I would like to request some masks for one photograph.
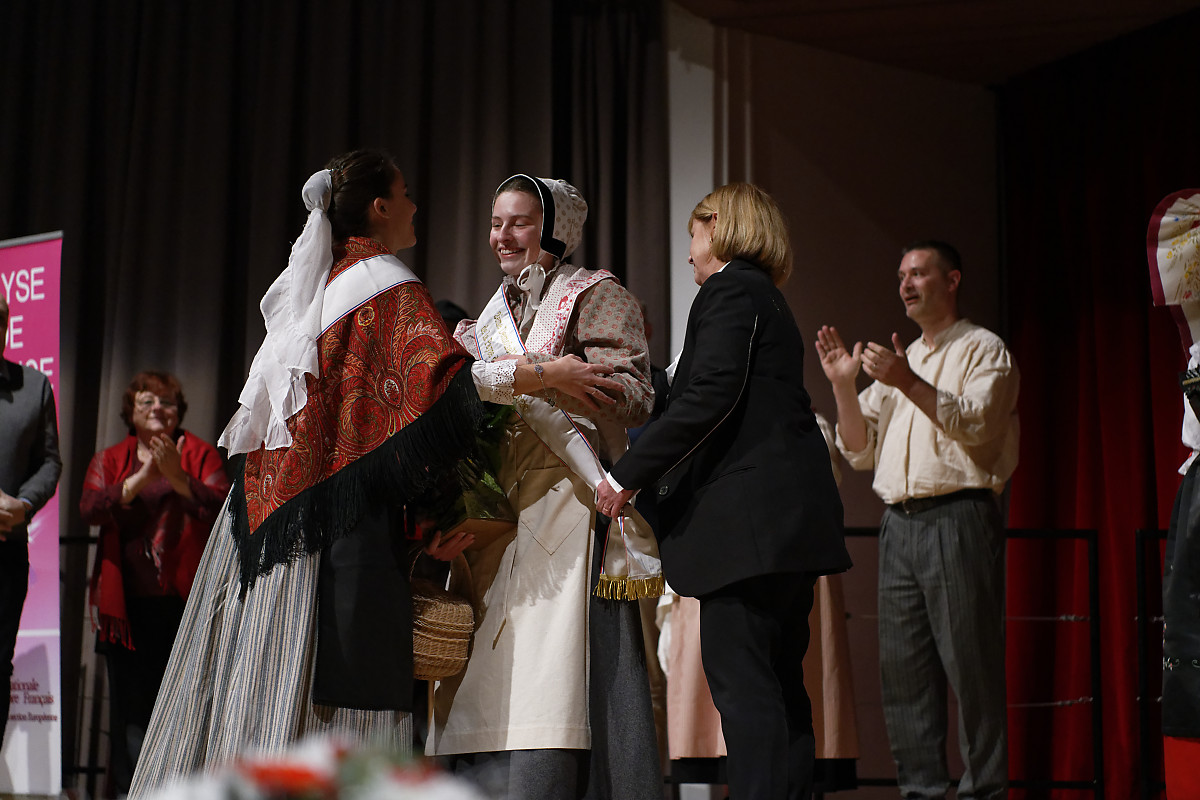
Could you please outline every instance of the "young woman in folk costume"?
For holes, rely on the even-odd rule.
[[[661,594],[662,581],[655,542],[638,518],[607,519],[595,512],[594,491],[608,464],[627,447],[625,429],[647,420],[653,399],[642,317],[637,302],[608,271],[583,269],[564,262],[579,243],[587,206],[576,189],[564,181],[517,175],[503,182],[493,198],[490,244],[505,276],[478,320],[460,322],[455,337],[482,362],[510,358],[539,367],[567,353],[611,370],[611,380],[590,389],[584,398],[568,396],[550,386],[533,397],[520,397],[502,443],[498,480],[520,517],[515,533],[465,552],[470,574],[455,569],[451,580],[476,600],[476,633],[466,671],[437,685],[427,754],[448,757],[456,770],[479,780],[492,795],[530,800],[541,798],[610,797],[625,800],[661,797],[661,778],[643,654],[637,597]]]
[[[607,368],[564,358],[547,365],[542,376],[515,361],[473,365],[467,353],[449,336],[424,284],[393,254],[415,245],[414,212],[402,174],[386,152],[366,150],[341,155],[307,181],[302,196],[311,214],[285,269],[261,301],[267,331],[233,417],[218,443],[246,459],[204,553],[142,752],[130,795],[137,796],[179,777],[229,762],[247,751],[280,751],[304,734],[328,733],[389,747],[411,747],[412,617],[402,505],[474,447],[476,427],[484,414],[479,398],[510,403],[514,392],[540,391],[544,380],[578,396],[600,381]],[[426,548],[434,557],[451,558],[471,541],[463,535]]]

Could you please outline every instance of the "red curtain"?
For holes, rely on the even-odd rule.
[[[1192,13],[1013,80],[1000,89],[1002,176],[1010,341],[1021,370],[1021,460],[1012,484],[1010,527],[1098,530],[1105,796],[1136,798],[1143,775],[1160,782],[1162,771],[1157,712],[1151,730],[1140,731],[1137,702],[1135,530],[1166,528],[1179,478],[1176,471],[1186,454],[1179,440],[1182,406],[1175,375],[1186,363],[1178,331],[1167,310],[1151,306],[1144,242],[1147,223],[1155,204],[1170,191],[1200,184],[1200,72],[1195,63],[1195,45],[1200,39],[1200,13]],[[1089,663],[1087,622],[1046,622],[1028,617],[1088,614],[1086,550],[1081,544],[1013,542],[1009,552],[1009,680],[1011,777],[1051,776],[1061,780],[1089,779],[1092,774]],[[1153,763],[1139,763],[1142,736],[1155,742]],[[1151,660],[1151,698],[1159,697],[1160,672]],[[1013,792],[1013,796],[1046,797],[1045,792]]]

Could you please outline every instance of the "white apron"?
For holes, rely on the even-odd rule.
[[[469,592],[478,606],[472,654],[464,672],[435,686],[427,754],[440,755],[522,749],[590,749],[588,613],[595,519],[594,486],[603,475],[596,454],[611,446],[612,431],[603,436],[590,419],[569,416],[539,399],[520,397],[515,405],[519,416],[510,424],[501,447],[501,469],[497,478],[519,516],[515,533],[466,554],[471,575],[460,572],[451,577],[455,589]],[[581,293],[609,273],[581,270],[559,272],[547,289],[527,342],[523,342],[500,289],[462,343],[477,356],[489,361],[503,354],[535,351],[559,356],[574,303]],[[624,591],[662,591],[656,548],[649,555],[610,545],[617,558],[609,584]]]

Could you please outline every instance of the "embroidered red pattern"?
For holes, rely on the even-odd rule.
[[[245,488],[249,528],[252,534],[274,511],[306,489],[319,483],[378,447],[427,410],[439,399],[467,358],[467,352],[449,336],[424,284],[410,281],[375,296],[333,324],[318,340],[321,377],[308,377],[308,403],[287,424],[293,438],[292,447],[270,451],[262,449],[248,456],[245,471]],[[377,243],[368,239],[350,238],[346,255],[331,271],[331,279],[359,260],[387,252]]]

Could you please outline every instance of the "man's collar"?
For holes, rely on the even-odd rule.
[[[0,384],[8,385],[12,383],[12,369],[19,369],[19,366],[1,357],[0,358]]]
[[[959,330],[965,325],[969,324],[969,320],[964,317],[960,317],[953,322],[934,336],[932,343],[928,342],[923,334],[920,339],[931,352],[935,351],[956,336]]]

